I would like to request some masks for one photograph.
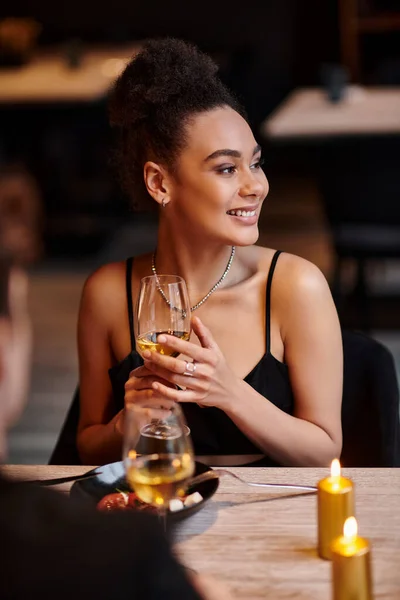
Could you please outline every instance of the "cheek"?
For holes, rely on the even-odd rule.
[[[178,210],[183,216],[190,217],[202,218],[213,219],[218,218],[218,215],[224,215],[235,191],[222,182],[209,181],[205,178],[200,178],[186,183],[185,187],[180,187],[176,194],[174,199],[175,205]]]

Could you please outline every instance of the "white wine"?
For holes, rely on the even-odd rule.
[[[190,332],[185,331],[165,330],[157,330],[159,331],[149,332],[137,337],[137,345],[140,351],[149,350],[153,352],[158,352],[161,354],[170,356],[177,357],[180,353],[173,350],[157,341],[158,337],[163,334],[170,335],[174,336],[183,340],[188,341],[190,337]]]
[[[192,475],[194,471],[194,464],[192,456],[188,453],[177,455],[155,454],[139,458],[127,470],[127,479],[130,486],[141,500],[146,503],[158,507],[163,507],[168,506],[170,500],[178,496],[182,496],[185,491],[185,483]]]

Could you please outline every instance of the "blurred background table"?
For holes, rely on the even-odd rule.
[[[331,597],[331,563],[318,558],[316,551],[317,528],[316,509],[316,498],[314,494],[288,494],[287,490],[277,491],[259,491],[226,477],[221,479],[217,493],[200,511],[177,526],[174,532],[175,548],[182,563],[198,571],[211,574],[227,583],[235,597],[249,600],[259,598],[317,600]],[[398,558],[400,547],[400,469],[346,469],[343,474],[352,478],[356,486],[356,515],[361,535],[369,539],[372,547],[372,569],[375,598],[395,600],[400,597],[400,573],[398,567]],[[326,475],[327,469],[306,468],[254,468],[238,467],[229,470],[250,481],[257,481],[314,485]],[[2,467],[2,473],[9,476],[30,479],[75,475],[86,472],[91,467],[43,466],[14,465]],[[56,486],[66,493],[71,485]]]
[[[400,134],[400,87],[383,87],[367,88],[355,86],[350,86],[345,90],[343,100],[335,103],[329,101],[326,90],[315,88],[294,90],[264,122],[261,128],[263,135],[276,141],[280,140],[297,138],[308,139],[323,137],[381,134]]]
[[[140,46],[136,44],[122,47],[90,47],[68,51],[67,45],[63,51],[59,48],[37,51],[26,65],[19,67],[0,68],[0,104],[8,104],[78,103],[85,102],[93,102],[104,98],[113,82],[123,69],[126,63],[138,50]]]

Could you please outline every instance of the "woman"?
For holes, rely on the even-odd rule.
[[[255,246],[258,236],[258,219],[269,185],[261,166],[261,151],[246,120],[243,110],[217,77],[215,63],[192,46],[176,39],[149,41],[118,79],[111,100],[111,122],[120,130],[120,171],[131,198],[159,207],[159,227],[156,253],[140,256],[131,261],[104,265],[87,280],[83,291],[78,328],[81,405],[78,445],[83,462],[94,464],[120,459],[124,404],[137,401],[150,394],[156,398],[170,398],[182,403],[197,454],[265,454],[264,464],[304,465],[326,465],[341,452],[342,345],[338,319],[326,280],[314,265],[294,255]],[[178,359],[147,352],[142,360],[135,350],[132,312],[141,278],[153,272],[177,274],[185,278],[194,312],[190,342],[168,337],[163,341],[180,352]]]

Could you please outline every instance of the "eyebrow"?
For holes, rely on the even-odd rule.
[[[214,152],[208,156],[204,159],[204,163],[209,161],[223,156],[227,156],[237,158],[241,158],[242,156],[241,152],[231,149],[221,149]],[[261,147],[258,143],[254,148],[252,156],[256,154],[261,151]]]

